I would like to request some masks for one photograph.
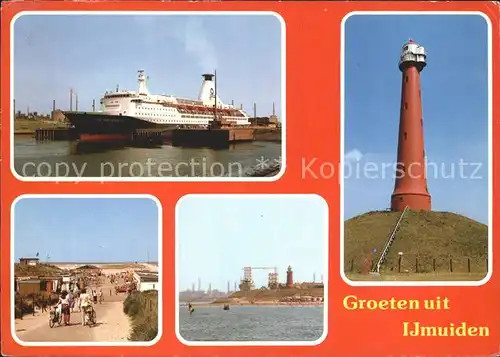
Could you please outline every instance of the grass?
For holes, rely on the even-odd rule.
[[[481,280],[487,272],[488,236],[488,227],[478,222],[457,214],[446,212],[410,211],[405,214],[393,244],[390,248],[385,262],[381,267],[381,277],[376,279],[391,280]],[[378,211],[364,214],[347,220],[344,224],[344,244],[345,272],[363,280],[369,280],[374,278],[361,273],[367,270],[376,263],[391,232],[400,216],[399,212]],[[400,258],[399,252],[404,253]]]
[[[230,298],[245,298],[249,301],[271,301],[278,300],[285,297],[294,295],[298,294],[305,295],[309,295],[315,297],[324,297],[324,288],[308,288],[300,289],[292,288],[290,289],[268,290],[263,290],[257,289],[249,291],[239,291],[232,294]]]
[[[132,329],[129,340],[134,341],[152,341],[158,334],[158,295],[157,291],[153,290],[152,291],[136,292],[131,293],[126,299],[123,304],[123,312],[131,319]]]
[[[14,275],[17,277],[27,277],[31,276],[35,277],[46,276],[57,276],[61,274],[63,270],[53,265],[40,263],[40,264],[32,266],[30,265],[22,265],[17,262],[14,266]]]
[[[15,119],[15,133],[34,133],[36,129],[43,128],[43,129],[54,128],[67,127],[63,124],[58,122],[52,121],[35,120],[21,119]]]
[[[127,264],[127,263],[120,264],[122,263],[118,263],[116,264],[109,264],[101,265],[100,269],[104,269],[102,270],[109,269],[127,269],[131,270],[132,269],[136,269],[143,268],[143,265],[139,264],[131,263]]]
[[[18,292],[15,296],[15,318],[20,318],[24,315],[33,313],[33,301],[35,301],[35,305],[39,307],[44,304],[49,305],[53,305],[57,302],[59,298],[57,294],[45,292],[41,292],[37,293],[32,293],[21,296]]]
[[[485,277],[486,273],[426,273],[404,274],[382,274],[378,275],[372,274],[355,274],[347,273],[346,275],[349,280],[354,281],[480,281]]]

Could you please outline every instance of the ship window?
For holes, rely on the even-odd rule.
[[[408,105],[406,101],[404,104],[404,108],[405,110],[408,109]]]

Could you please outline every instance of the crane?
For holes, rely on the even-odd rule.
[[[242,285],[246,285],[250,289],[254,287],[254,283],[252,275],[252,270],[270,270],[274,273],[269,273],[268,282],[268,288],[277,288],[279,284],[278,283],[278,272],[277,267],[258,266],[254,267],[253,266],[243,267],[244,275],[242,281]]]

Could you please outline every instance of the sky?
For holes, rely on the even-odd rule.
[[[327,262],[324,258],[328,239],[328,208],[321,197],[313,195],[282,196],[278,195],[235,195],[231,196],[188,196],[179,203],[177,216],[178,272],[179,284],[181,291],[192,289],[193,282],[197,290],[199,277],[203,291],[207,290],[210,283],[212,289],[226,292],[228,280],[231,287],[243,277],[243,268],[248,266],[259,267],[277,267],[280,282],[286,282],[286,270],[291,264],[294,274],[294,281],[313,281],[313,273],[319,283],[322,274],[326,274]],[[253,270],[253,277],[256,287],[267,286],[269,270]]]
[[[15,259],[22,257],[33,257],[38,253],[41,261],[64,262],[118,262],[147,261],[158,261],[158,209],[155,202],[146,198],[28,198],[18,201],[15,207],[14,218],[14,233]]]
[[[48,113],[52,110],[52,101],[56,99],[56,107],[65,110],[69,109],[70,87],[78,94],[79,110],[92,110],[92,99],[99,105],[99,99],[106,90],[114,90],[118,84],[121,89],[137,90],[137,70],[143,69],[150,78],[148,84],[150,92],[154,94],[170,94],[181,97],[197,99],[202,81],[201,74],[217,70],[218,95],[224,103],[241,105],[253,116],[253,102],[257,103],[257,116],[272,115],[272,106],[275,101],[277,116],[281,114],[281,25],[277,17],[266,15],[251,16],[199,15],[122,15],[24,15],[16,21],[14,31],[14,81],[16,109],[25,112],[29,106],[30,110]]]
[[[344,157],[345,161],[344,218],[347,219],[369,211],[387,209],[390,205],[390,197],[394,188],[394,172],[391,168],[383,169],[382,165],[396,162],[402,75],[398,68],[399,55],[402,45],[411,38],[427,50],[427,64],[421,74],[425,147],[428,163],[428,188],[432,198],[433,210],[456,212],[488,225],[488,66],[487,22],[479,16],[466,15],[362,16],[350,17],[346,24],[345,81],[345,130]],[[369,169],[370,161],[377,172],[362,173]]]

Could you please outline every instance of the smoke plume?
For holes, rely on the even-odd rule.
[[[204,71],[211,73],[217,66],[217,59],[215,47],[204,30],[203,21],[200,17],[189,17],[187,20],[183,31],[176,32],[176,36],[179,41],[183,42],[186,53],[187,53],[195,57],[198,63]]]

